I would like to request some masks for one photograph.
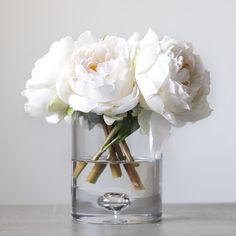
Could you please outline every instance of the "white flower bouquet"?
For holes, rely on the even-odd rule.
[[[31,77],[27,82],[23,95],[28,99],[24,110],[34,116],[44,116],[49,123],[56,123],[63,119],[69,122],[76,116],[82,117],[93,125],[98,123],[103,126],[106,137],[104,142],[92,159],[97,161],[105,151],[109,150],[108,160],[121,160],[134,161],[125,139],[138,129],[143,133],[149,135],[150,150],[154,158],[159,158],[164,144],[169,137],[171,126],[181,127],[188,122],[194,122],[210,115],[211,111],[206,98],[209,93],[209,74],[204,67],[199,56],[193,53],[193,48],[191,44],[166,37],[160,38],[150,29],[141,40],[137,32],[127,40],[119,37],[106,35],[102,39],[98,39],[89,32],[83,32],[75,42],[71,37],[64,37],[59,41],[53,43],[48,53],[36,62]],[[127,165],[127,172],[133,184],[136,189],[144,189],[134,165]],[[88,178],[88,182],[95,182],[103,170],[97,168]],[[74,177],[78,176],[85,167],[87,163],[79,163],[74,172]],[[117,177],[122,176],[118,165],[114,165],[112,174]]]

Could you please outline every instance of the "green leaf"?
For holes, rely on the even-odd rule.
[[[104,151],[111,146],[111,145],[116,144],[121,142],[138,129],[139,129],[139,124],[137,118],[138,117],[133,117],[133,116],[129,114],[128,116],[121,121],[116,122],[116,126],[117,126],[119,130],[116,137],[109,143],[103,148]]]
[[[72,116],[74,113],[75,112],[73,108],[69,107],[67,110],[67,114],[68,116]]]
[[[98,115],[94,113],[84,113],[80,112],[80,115],[84,117],[85,121],[86,119],[88,123],[88,126],[89,130],[93,129],[97,124],[102,123],[103,119],[102,121],[102,116],[100,115]]]
[[[87,114],[88,122],[89,130],[90,130],[96,125],[100,123],[102,123],[102,116],[98,115],[94,113],[89,113]]]

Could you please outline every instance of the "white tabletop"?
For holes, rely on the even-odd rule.
[[[236,236],[236,204],[203,204],[197,205],[164,205],[164,214],[162,222],[150,224],[130,225],[125,225],[121,226],[117,225],[104,225],[88,224],[78,223],[70,218],[70,206],[0,206],[0,236],[73,236],[77,235],[82,236],[117,236],[115,235],[129,236],[133,235],[138,236],[189,236]]]

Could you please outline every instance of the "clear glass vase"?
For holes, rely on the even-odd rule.
[[[99,123],[90,130],[86,122],[81,122],[80,118],[76,118],[73,124],[72,131],[72,203],[72,214],[73,218],[83,222],[91,223],[114,224],[130,224],[156,222],[161,219],[162,210],[161,189],[161,177],[162,161],[152,158],[149,151],[148,137],[137,131],[130,135],[120,147],[121,151],[128,150],[132,155],[133,159],[129,160],[120,156],[116,159],[108,158],[111,150],[108,150],[101,155],[99,159],[93,160],[94,156],[102,145],[105,139],[104,130]],[[80,168],[80,173],[76,177],[75,172]],[[125,144],[125,149],[122,145]]]

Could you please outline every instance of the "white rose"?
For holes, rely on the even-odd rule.
[[[209,92],[209,74],[204,68],[199,56],[194,54],[192,46],[190,44],[165,37],[161,41],[153,31],[149,30],[144,38],[140,42],[140,48],[136,60],[136,77],[139,88],[143,97],[143,106],[161,115],[171,123],[177,126],[183,125],[187,122],[193,122],[206,117],[212,112],[206,100],[206,98]]]
[[[66,37],[58,41],[53,43],[51,47],[49,52],[35,63],[35,66],[32,71],[32,77],[27,81],[26,85],[26,89],[22,92],[23,96],[27,96],[28,101],[25,105],[25,111],[29,113],[33,116],[41,116],[46,117],[46,120],[50,123],[56,123],[60,120],[67,117],[68,104],[64,103],[57,95],[56,86],[57,81],[61,79],[66,76],[68,64],[70,60],[72,54],[74,50],[74,41],[70,37]]]
[[[78,39],[75,52],[72,60],[67,78],[59,81],[57,85],[57,89],[59,96],[64,102],[69,104],[75,111],[79,111],[87,113],[91,112],[105,115],[105,119],[110,125],[114,119],[120,119],[120,115],[130,110],[136,106],[139,100],[139,92],[135,80],[131,54],[130,44],[122,38],[120,38],[113,36],[105,36],[103,40],[98,40],[89,32],[84,32]],[[113,119],[114,116],[118,116],[117,117]]]

